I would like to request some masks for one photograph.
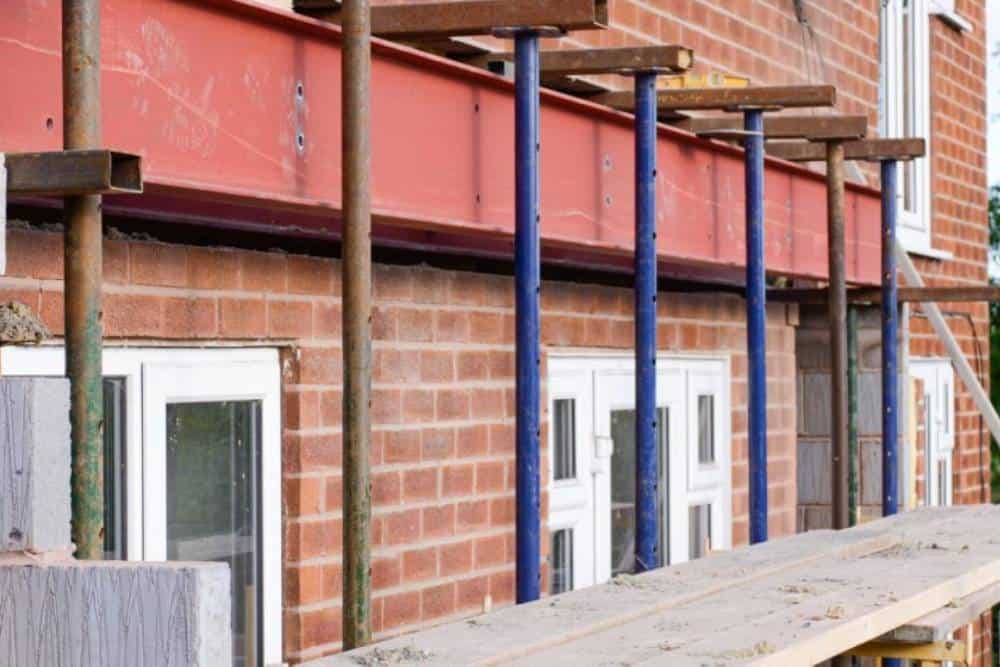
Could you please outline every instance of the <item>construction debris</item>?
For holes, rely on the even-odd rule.
[[[52,336],[50,331],[28,306],[22,303],[12,301],[0,305],[0,344],[38,344]]]

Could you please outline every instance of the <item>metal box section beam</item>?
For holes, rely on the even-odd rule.
[[[851,141],[844,144],[844,160],[865,160],[872,161],[895,160],[908,160],[924,156],[926,152],[926,141],[921,138],[905,138],[901,139],[871,139],[860,141]],[[826,157],[826,147],[820,144],[785,141],[767,142],[766,149],[769,156],[795,162],[825,161]]]
[[[140,194],[143,189],[141,166],[141,158],[137,155],[108,150],[98,149],[94,150],[73,150],[26,153],[9,153],[5,155],[7,174],[7,192],[12,195],[57,196],[107,194]]]
[[[711,88],[667,89],[658,91],[657,100],[658,108],[662,111],[722,110],[737,111],[749,108],[776,110],[784,108],[831,107],[836,103],[836,88],[828,85],[812,86],[774,86],[739,88]],[[628,110],[634,108],[635,96],[633,92],[621,91],[596,95],[591,100],[617,109]]]
[[[780,114],[766,117],[764,121],[764,134],[766,138],[781,139],[805,139],[813,141],[860,139],[866,135],[868,120],[865,115],[825,115],[813,116]],[[713,116],[711,117],[693,117],[674,123],[674,126],[707,138],[717,138],[740,137],[743,133],[743,123],[737,118],[726,116]]]
[[[563,31],[604,28],[608,23],[608,11],[607,0],[501,0],[472,0],[460,2],[432,2],[409,4],[376,5],[371,7],[372,34],[396,41],[436,40],[449,37],[493,34],[496,29],[506,27],[551,27]],[[328,0],[296,0],[295,9],[300,12],[327,20],[338,21],[341,3]]]

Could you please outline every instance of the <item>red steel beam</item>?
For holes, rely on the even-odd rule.
[[[340,28],[243,0],[105,0],[103,7],[103,120],[107,145],[143,156],[146,195],[108,203],[108,209],[161,220],[177,219],[325,237],[338,237],[341,200],[340,145]],[[489,73],[375,39],[373,58],[373,209],[376,237],[386,243],[509,256],[514,222],[512,83]],[[546,90],[542,99],[541,201],[543,251],[547,260],[622,268],[631,252],[633,231],[632,116]],[[660,229],[658,238],[661,269],[670,274],[734,278],[744,262],[742,151],[663,126],[660,131]],[[0,4],[0,88],[19,91],[15,111],[0,115],[0,151],[58,150],[61,136],[59,4],[12,0]],[[772,273],[813,278],[827,276],[824,178],[795,165],[769,159],[766,190],[767,262]],[[849,185],[846,204],[848,280],[855,283],[877,284],[879,262],[879,198],[875,189]]]

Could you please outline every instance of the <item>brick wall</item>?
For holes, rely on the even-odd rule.
[[[374,354],[374,624],[379,637],[412,629],[423,623],[481,611],[487,595],[495,605],[512,602],[514,565],[514,381],[512,283],[510,277],[415,267],[377,265]],[[282,349],[283,378],[286,654],[293,661],[339,649],[341,569],[341,388],[339,263],[335,260],[284,253],[175,245],[118,238],[105,240],[105,331],[110,342],[155,341],[179,344],[226,342],[270,343]],[[663,351],[708,351],[730,356],[732,369],[733,539],[736,545],[747,542],[746,366],[743,303],[738,297],[662,294],[658,343]],[[772,306],[769,318],[770,534],[789,534],[795,530],[795,414],[794,311]],[[546,282],[543,288],[543,348],[629,349],[632,345],[631,290],[604,286]],[[8,234],[8,275],[0,279],[0,300],[16,299],[35,309],[58,336],[62,331],[62,235],[18,228]]]

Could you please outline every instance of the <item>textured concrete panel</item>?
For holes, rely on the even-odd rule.
[[[70,549],[70,467],[69,382],[62,378],[0,377],[0,551],[57,551]]]
[[[23,557],[20,564],[0,561],[0,667],[218,667],[232,664],[230,622],[230,579],[227,565],[214,563],[137,563],[68,561],[55,564],[25,564]]]

